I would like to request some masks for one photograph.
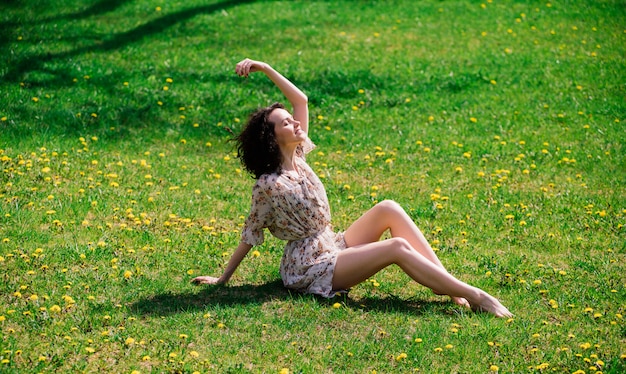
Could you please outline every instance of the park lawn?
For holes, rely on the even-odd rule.
[[[406,372],[467,373],[514,372],[619,373],[626,370],[625,287],[626,145],[626,14],[620,1],[280,1],[20,1],[0,4],[0,169],[0,332],[0,372],[214,372],[365,373]],[[245,57],[268,61],[310,96],[311,136],[317,147],[307,158],[326,186],[336,230],[343,230],[364,211],[385,198],[398,201],[420,227],[452,274],[497,296],[516,316],[503,320],[461,309],[413,282],[394,266],[342,296],[330,300],[286,291],[277,274],[283,242],[270,237],[248,255],[227,287],[195,287],[188,281],[199,274],[218,275],[239,241],[240,230],[249,208],[252,179],[241,169],[231,139],[254,108],[283,99],[264,76],[236,77],[233,65]]]

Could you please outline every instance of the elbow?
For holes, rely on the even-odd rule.
[[[304,94],[303,93],[296,96],[297,97],[292,97],[289,99],[290,103],[293,107],[294,110],[304,109],[308,108],[308,97]]]

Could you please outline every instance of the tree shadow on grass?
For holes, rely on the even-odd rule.
[[[127,31],[114,34],[105,40],[97,40],[87,45],[77,47],[70,50],[58,52],[48,51],[43,53],[28,55],[20,60],[14,61],[0,77],[5,81],[13,83],[23,81],[25,73],[43,70],[48,62],[60,60],[65,61],[80,55],[94,52],[101,53],[120,49],[126,46],[143,40],[152,35],[160,33],[175,25],[201,14],[210,14],[228,8],[256,1],[257,0],[227,0],[216,3],[192,7],[167,14]],[[114,10],[121,5],[124,1],[116,1],[107,5],[108,2],[100,2],[84,12],[68,16],[62,16],[61,18],[87,17]],[[9,23],[5,22],[2,26],[6,28]],[[55,84],[62,83],[56,79]]]
[[[150,296],[139,300],[130,305],[130,310],[139,315],[158,316],[165,316],[187,312],[202,311],[211,306],[232,307],[243,305],[260,305],[268,302],[279,301],[291,301],[297,304],[300,301],[313,301],[329,307],[338,302],[349,308],[369,312],[400,313],[414,316],[432,314],[457,314],[459,309],[448,302],[416,299],[402,299],[393,295],[387,295],[381,298],[372,296],[353,298],[348,294],[340,295],[330,299],[308,294],[303,294],[288,290],[282,285],[282,280],[279,279],[256,285],[226,286],[202,286],[198,292],[188,292],[180,293],[168,292]]]

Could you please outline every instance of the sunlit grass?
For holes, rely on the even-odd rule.
[[[5,372],[406,372],[519,372],[616,373],[624,371],[625,199],[624,11],[620,2],[352,2],[153,2],[149,1],[53,2],[33,1],[0,4],[2,60],[0,64],[0,265],[3,275],[0,297],[0,371]],[[370,206],[385,199],[396,199],[419,225],[451,273],[498,296],[516,315],[506,321],[462,310],[411,281],[398,269],[391,266],[343,297],[327,300],[283,290],[278,272],[282,243],[270,237],[241,264],[229,287],[197,288],[188,281],[198,274],[219,274],[239,240],[239,231],[247,213],[252,180],[243,170],[228,139],[239,130],[251,110],[282,98],[261,75],[242,80],[233,75],[234,63],[247,56],[268,61],[299,85],[310,97],[312,138],[318,146],[307,159],[326,185],[336,230],[342,230]]]

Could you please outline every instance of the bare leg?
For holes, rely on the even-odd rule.
[[[369,210],[349,227],[345,234],[345,240],[348,247],[356,246],[378,241],[384,232],[389,229],[392,237],[404,238],[416,250],[423,256],[434,264],[444,270],[445,268],[422,233],[401,206],[393,201],[387,200],[381,202]],[[470,306],[466,299],[450,295],[453,301],[458,304],[464,306]],[[447,294],[443,291],[433,287],[433,291],[437,294]]]
[[[333,289],[346,289],[364,281],[380,270],[392,264],[398,264],[413,280],[426,286],[451,296],[466,299],[474,310],[480,310],[489,312],[499,317],[507,317],[513,315],[499,301],[487,293],[475,287],[469,285],[455,278],[442,268],[438,266],[417,251],[404,238],[394,238],[362,245],[345,249],[339,253],[333,278]]]

